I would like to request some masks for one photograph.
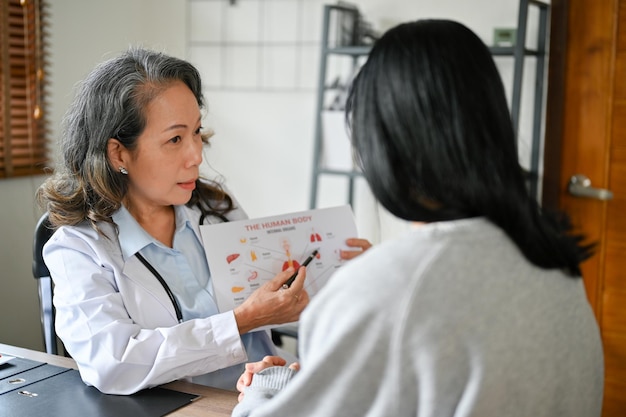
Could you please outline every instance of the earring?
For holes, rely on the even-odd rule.
[[[124,175],[128,175],[128,172],[126,168],[122,166],[119,167],[119,172]]]

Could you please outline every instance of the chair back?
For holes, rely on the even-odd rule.
[[[57,339],[54,321],[55,314],[53,304],[53,283],[48,269],[43,259],[42,250],[44,245],[52,235],[54,231],[49,221],[47,211],[40,218],[35,228],[33,246],[33,262],[32,267],[34,279],[37,279],[40,307],[41,321],[46,352],[52,354],[58,354]]]

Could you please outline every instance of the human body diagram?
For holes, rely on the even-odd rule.
[[[315,250],[319,251],[308,266],[305,288],[311,297],[319,291],[337,268],[341,267],[344,261],[340,258],[340,251],[347,248],[345,244],[346,239],[357,235],[353,214],[348,205],[333,208],[319,209],[270,217],[204,226],[201,229],[213,280],[213,287],[220,311],[231,309],[242,303],[249,295],[279,272],[291,267],[297,270],[305,259]]]

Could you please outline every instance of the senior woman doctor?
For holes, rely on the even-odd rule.
[[[281,284],[294,272],[292,268],[279,274],[233,311],[219,313],[212,294],[210,273],[199,231],[199,224],[241,219],[246,217],[235,200],[216,183],[198,178],[203,146],[209,138],[201,133],[201,112],[203,101],[199,73],[189,63],[163,54],[132,47],[127,52],[96,67],[83,82],[65,118],[65,133],[61,142],[62,160],[54,174],[39,188],[38,197],[57,230],[44,249],[43,255],[54,282],[57,331],[69,354],[76,360],[83,380],[105,393],[126,394],[184,377],[194,377],[194,382],[233,390],[246,360],[256,361],[277,351],[266,331],[249,332],[261,326],[296,321],[309,300],[303,288],[304,269],[289,290],[280,290]],[[357,239],[354,244],[362,249],[370,244]]]

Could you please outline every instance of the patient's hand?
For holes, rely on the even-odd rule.
[[[245,370],[238,380],[236,388],[240,393],[238,399],[239,403],[243,398],[245,388],[251,384],[254,374],[255,374],[267,368],[275,366],[282,366],[286,365],[286,360],[277,356],[265,356],[262,361],[247,363],[245,366]],[[293,363],[288,366],[297,372],[300,368],[299,363]]]

